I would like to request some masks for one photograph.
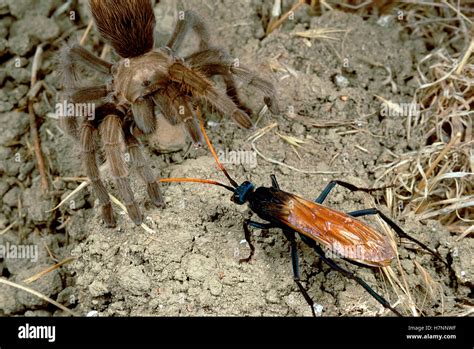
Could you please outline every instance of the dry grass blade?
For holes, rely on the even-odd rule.
[[[295,137],[291,136],[283,135],[277,132],[275,133],[286,142],[291,145],[295,147],[301,147],[301,144],[305,144],[306,142]]]
[[[57,269],[63,265],[67,264],[76,259],[76,257],[69,257],[65,259],[46,269],[22,281],[25,282],[23,283],[29,284],[39,279],[45,275],[56,269]]]
[[[319,39],[336,40],[334,41],[340,40],[336,37],[332,37],[327,34],[340,33],[345,33],[346,31],[347,30],[343,30],[334,28],[316,28],[305,31],[297,32],[293,33],[294,37],[295,36],[311,39]]]
[[[77,187],[69,194],[57,205],[50,210],[49,210],[45,212],[51,212],[56,210],[62,206],[76,195],[90,184],[90,182],[87,178],[86,181],[83,182]],[[108,167],[108,163],[104,163],[106,164],[101,165],[98,171],[102,174]]]
[[[270,22],[268,26],[266,31],[266,35],[270,34],[273,31],[285,21],[290,15],[294,14],[295,11],[305,4],[305,0],[298,0],[292,7],[292,8],[277,20],[275,21]]]
[[[116,197],[109,193],[109,196],[112,202],[121,208],[124,213],[128,212],[124,204],[117,199]],[[156,234],[156,231],[155,231],[149,227],[144,223],[143,222],[140,226],[147,232],[151,234]]]
[[[17,224],[19,220],[17,219],[0,232],[0,236],[4,235],[6,233],[16,224]]]
[[[15,283],[3,278],[0,278],[0,284],[4,284],[18,289],[27,292],[40,298],[55,306],[69,314],[73,316],[80,316],[80,315],[59,303],[37,291],[25,286]]]

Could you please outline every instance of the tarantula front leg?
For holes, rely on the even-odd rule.
[[[207,28],[205,24],[198,15],[191,11],[184,11],[186,12],[178,14],[183,17],[178,18],[176,25],[171,37],[166,45],[170,49],[173,51],[177,51],[181,45],[187,32],[192,29],[199,36],[200,40],[199,46],[200,50],[207,48],[209,45],[210,40],[210,36]]]
[[[248,113],[249,109],[240,101],[233,76],[235,75],[245,83],[255,88],[264,94],[264,101],[273,114],[278,114],[279,110],[275,96],[276,94],[272,83],[262,78],[242,65],[236,63],[224,50],[217,48],[211,48],[197,52],[185,58],[185,62],[189,64],[194,68],[203,72],[207,77],[211,77],[215,75],[222,75],[227,89],[227,95],[242,109]]]
[[[94,86],[75,88],[71,89],[69,93],[70,98],[72,103],[84,103],[104,98],[108,95],[109,91],[106,85],[97,85],[99,86]]]
[[[103,74],[111,74],[112,63],[106,61],[101,59],[78,44],[74,44],[63,49],[61,57],[61,62],[64,78],[64,84],[66,88],[72,88],[76,87],[77,79],[76,73],[77,65],[80,64]]]
[[[149,167],[141,149],[141,145],[139,141],[133,134],[131,127],[125,127],[125,141],[129,154],[130,154],[132,163],[136,168],[138,173],[145,183],[146,183],[148,195],[155,206],[160,208],[164,206],[164,201],[157,181],[157,177],[153,173],[150,167]]]
[[[146,97],[144,98],[140,98],[133,103],[132,106],[133,117],[135,122],[140,130],[146,134],[154,133],[156,126],[156,122],[154,110],[154,100],[150,97]]]
[[[160,90],[155,93],[152,98],[153,98],[154,103],[158,106],[162,113],[165,118],[173,125],[177,125],[180,123],[180,119],[178,117],[178,113],[171,101],[174,99],[168,94],[168,89],[164,90]]]
[[[113,215],[113,211],[108,193],[100,177],[100,172],[97,165],[95,144],[93,136],[94,128],[90,120],[85,120],[81,127],[81,132],[80,136],[81,140],[81,147],[82,159],[86,173],[91,183],[93,189],[98,198],[101,205],[102,216],[105,222],[108,227],[115,227],[115,220]]]
[[[169,73],[171,80],[184,85],[185,89],[189,91],[194,97],[202,97],[218,111],[224,115],[229,115],[240,125],[245,128],[251,128],[253,124],[248,114],[243,111],[227,96],[214,88],[214,84],[203,75],[204,74],[187,67],[184,63],[176,62],[169,67]]]
[[[178,115],[185,127],[195,146],[200,146],[202,143],[202,137],[197,120],[196,120],[192,104],[188,96],[178,96],[175,100],[175,107],[178,111]]]
[[[142,217],[140,211],[136,202],[135,202],[133,193],[131,189],[128,177],[128,173],[121,148],[122,140],[124,137],[121,121],[117,115],[109,114],[104,118],[99,127],[99,129],[107,160],[109,163],[111,172],[126,207],[129,215],[136,225],[140,225],[142,222]]]

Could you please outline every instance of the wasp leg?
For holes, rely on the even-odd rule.
[[[292,264],[293,276],[294,280],[307,303],[310,307],[313,315],[315,318],[316,316],[314,308],[314,303],[310,296],[304,288],[301,283],[301,278],[299,270],[299,259],[298,254],[295,237],[295,233],[293,231],[282,229],[283,233],[290,243],[290,248]]]
[[[325,254],[321,247],[319,246],[311,240],[307,239],[308,240],[304,239],[318,254],[323,261],[330,267],[335,270],[339,272],[348,278],[356,281],[360,285],[375,299],[383,306],[393,312],[398,316],[402,317],[401,313],[400,313],[390,305],[391,304],[370,287],[367,283],[352,272],[343,268],[331,259],[325,256]]]
[[[272,183],[272,187],[276,189],[280,189],[280,187],[277,180],[275,175],[273,174],[271,175],[270,176]]]
[[[250,226],[260,229],[268,229],[276,227],[273,224],[269,223],[261,223],[253,221],[247,219],[243,221],[243,226],[245,237],[245,239],[249,245],[251,251],[248,257],[240,259],[239,263],[249,262],[253,256],[254,254],[255,248],[251,240],[251,233],[249,227]]]
[[[433,250],[423,243],[412,237],[406,233],[392,220],[376,208],[368,208],[370,209],[356,210],[358,211],[349,212],[348,215],[355,217],[359,217],[369,215],[377,215],[393,229],[397,234],[401,238],[405,238],[413,242],[421,247],[430,253],[446,265],[448,264],[437,252]]]
[[[369,193],[376,191],[381,190],[388,188],[389,187],[371,188],[362,188],[346,182],[338,180],[332,180],[325,188],[319,196],[315,199],[315,203],[322,204],[327,197],[331,191],[336,185],[337,184],[351,191],[361,191]]]

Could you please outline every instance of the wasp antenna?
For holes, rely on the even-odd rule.
[[[219,160],[215,151],[209,139],[205,130],[199,107],[198,109],[197,107],[197,118],[198,116],[201,132],[202,132],[206,142],[218,166],[222,171],[229,181],[234,188],[235,188],[239,187],[236,181],[232,179],[225,168]]]
[[[202,183],[220,186],[232,192],[234,192],[234,188],[224,184],[217,181],[204,179],[192,178],[162,178],[158,181],[163,182],[187,182]]]

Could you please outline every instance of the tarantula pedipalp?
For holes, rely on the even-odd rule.
[[[152,134],[156,128],[155,105],[159,108],[166,119],[174,125],[183,123],[194,144],[201,144],[201,135],[195,113],[196,107],[202,100],[222,114],[231,116],[242,127],[249,128],[253,125],[249,115],[253,112],[239,100],[234,76],[262,92],[266,103],[272,113],[278,113],[273,85],[239,64],[221,48],[211,47],[209,33],[203,21],[191,11],[182,13],[170,38],[165,47],[154,48],[154,35],[155,19],[151,0],[88,0],[97,29],[105,40],[109,42],[121,58],[117,63],[110,63],[99,58],[78,44],[67,47],[62,56],[62,65],[64,92],[61,98],[73,104],[95,102],[98,106],[93,119],[78,115],[60,115],[61,123],[69,134],[80,140],[85,169],[102,207],[102,215],[107,226],[115,226],[115,221],[108,193],[100,177],[96,156],[94,132],[98,130],[112,175],[130,216],[137,225],[141,224],[142,217],[129,183],[128,172],[122,149],[124,144],[135,167],[146,183],[149,196],[156,206],[163,207],[163,199],[157,182],[140,149],[139,136]],[[103,85],[81,87],[77,77],[79,64],[102,74],[106,81]],[[176,54],[186,34],[192,29],[199,38],[199,50],[183,59]],[[212,77],[217,75],[222,76],[226,89],[225,93],[220,91]]]

